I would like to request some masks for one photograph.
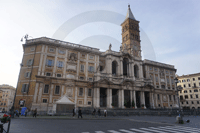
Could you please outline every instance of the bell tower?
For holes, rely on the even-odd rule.
[[[140,22],[136,20],[131,11],[130,6],[131,5],[128,5],[128,9],[126,17],[123,23],[121,24],[122,28],[122,49],[123,51],[127,51],[127,52],[135,57],[141,58],[141,53],[140,38],[139,23]]]

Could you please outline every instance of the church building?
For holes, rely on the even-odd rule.
[[[122,44],[119,51],[113,51],[111,43],[108,47],[108,51],[102,52],[97,48],[90,47],[45,37],[27,40],[23,47],[24,52],[18,82],[15,104],[15,108],[19,108],[23,106],[33,110],[36,108],[40,112],[48,112],[51,110],[55,110],[54,106],[57,101],[65,97],[77,107],[85,107],[106,108],[110,109],[115,108],[142,108],[146,109],[151,108],[166,108],[177,107],[178,103],[176,88],[174,80],[176,71],[173,65],[166,64],[145,59],[142,61],[141,52],[139,22],[133,15],[129,6],[125,20],[121,23],[122,31]],[[23,105],[18,104],[23,100]]]

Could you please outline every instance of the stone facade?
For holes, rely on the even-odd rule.
[[[194,73],[196,74],[191,74],[179,76],[177,77],[179,81],[178,84],[179,87],[180,85],[183,89],[180,93],[179,91],[180,102],[180,106],[184,109],[200,109],[200,73]]]
[[[141,53],[139,26],[139,21],[136,21],[129,7],[125,21],[121,24],[122,28],[122,45],[119,52],[112,51],[112,44],[110,44],[108,50],[104,52],[100,52],[99,49],[53,39],[44,37],[29,40],[23,45],[24,51],[20,76],[18,82],[17,93],[15,107],[19,107],[19,101],[23,99],[26,107],[33,109],[37,108],[40,111],[47,111],[52,110],[55,102],[63,96],[66,95],[73,103],[74,101],[76,107],[126,108],[132,108],[134,104],[134,108],[147,108],[176,107],[177,105],[176,88],[173,81],[176,70],[174,66],[148,60],[142,60]]]
[[[16,89],[14,87],[4,84],[2,85],[0,85],[0,111],[9,111],[11,108],[13,104],[14,97]]]

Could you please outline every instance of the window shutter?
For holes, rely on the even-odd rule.
[[[46,59],[46,65],[48,66],[49,65],[48,62],[50,60]]]
[[[28,76],[30,79],[30,76],[31,72],[28,72]]]
[[[51,66],[54,66],[54,60],[52,60],[52,62]]]
[[[27,67],[29,64],[29,59],[27,62]]]
[[[35,59],[31,59],[31,61],[30,65],[33,65],[33,60]]]
[[[27,83],[25,92],[27,92],[28,94],[29,84],[28,85]]]
[[[24,87],[25,89],[26,84],[24,84],[23,83],[21,92],[24,92]]]

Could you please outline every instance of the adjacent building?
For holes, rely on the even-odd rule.
[[[179,81],[178,84],[179,87],[180,85],[183,89],[180,93],[179,91],[180,100],[180,104],[183,109],[200,109],[200,73],[194,73],[196,74],[191,74],[179,76],[177,77]]]
[[[117,108],[166,108],[177,107],[177,101],[176,88],[174,81],[176,70],[173,65],[170,65],[149,60],[142,60],[141,51],[139,23],[133,15],[129,6],[125,20],[121,23],[122,29],[122,44],[119,51],[112,51],[112,44],[108,45],[108,51],[102,52],[97,48],[90,47],[45,37],[27,40],[23,47],[24,52],[20,74],[18,81],[17,92],[15,103],[15,108],[25,106],[31,109],[37,108],[40,111],[48,112],[55,109],[53,107],[56,102],[64,96],[65,96],[78,107]]]
[[[9,111],[11,108],[13,104],[15,92],[16,90],[15,88],[9,85],[3,84],[4,85],[0,85],[0,111]]]

